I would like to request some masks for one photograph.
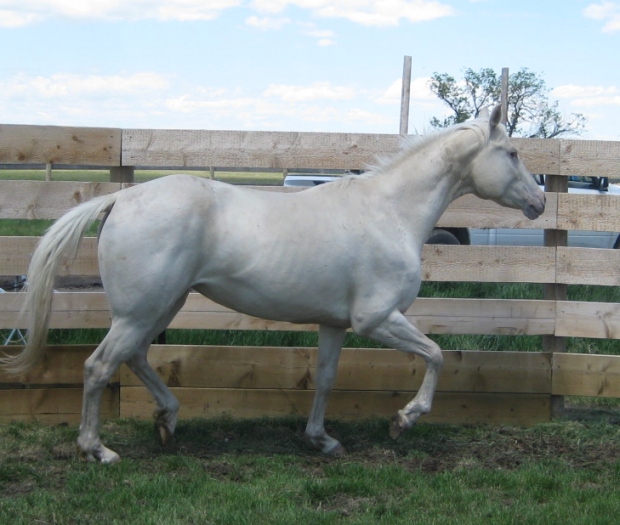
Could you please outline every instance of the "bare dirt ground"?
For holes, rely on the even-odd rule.
[[[74,290],[93,291],[100,290],[102,287],[100,278],[91,276],[59,276],[56,280],[55,288],[58,290],[65,290],[69,291]],[[7,292],[12,291],[19,291],[23,285],[23,276],[0,276],[0,288]]]

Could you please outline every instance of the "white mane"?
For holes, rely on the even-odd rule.
[[[347,186],[359,180],[367,178],[381,175],[392,170],[402,163],[408,161],[411,157],[416,155],[430,144],[443,139],[447,136],[456,133],[466,130],[472,130],[478,135],[481,142],[488,140],[488,129],[487,120],[475,119],[446,129],[425,134],[404,136],[401,140],[399,153],[389,156],[380,156],[376,158],[376,162],[365,166],[365,172],[360,175],[352,175],[344,176],[331,184]]]

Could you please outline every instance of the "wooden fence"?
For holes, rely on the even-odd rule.
[[[456,227],[542,228],[550,232],[546,247],[456,246],[424,246],[423,278],[432,281],[528,282],[546,285],[545,300],[419,298],[406,315],[427,334],[490,334],[543,336],[544,352],[447,351],[435,406],[426,421],[532,423],[550,419],[554,396],[573,395],[620,397],[620,357],[562,353],[565,337],[620,339],[620,303],[567,302],[566,287],[573,284],[620,285],[620,251],[565,247],[566,230],[620,231],[620,203],[618,197],[547,192],[547,209],[541,218],[530,222],[519,213],[470,196],[455,201],[440,220],[440,225]],[[0,181],[0,219],[55,219],[73,206],[94,196],[120,190],[130,180],[135,166],[168,169],[223,167],[360,169],[376,157],[397,151],[399,139],[397,135],[141,130],[132,130],[0,125],[0,164],[106,167],[115,183]],[[229,413],[239,417],[308,413],[313,391],[315,352],[314,348],[220,347],[153,345],[149,360],[181,401],[181,418]],[[358,417],[393,414],[418,389],[424,369],[422,359],[387,350],[345,349],[328,413],[329,417]],[[79,421],[83,362],[94,347],[88,346],[50,347],[42,366],[22,379],[0,376],[0,421],[38,419],[51,423]],[[568,175],[620,177],[620,142],[515,139],[528,168],[535,173],[545,173],[561,191]],[[193,293],[170,328],[254,330],[315,330],[316,326],[299,326],[261,320],[235,313]],[[110,316],[103,292],[60,292],[55,295],[51,324],[52,328],[101,328],[109,326]],[[106,390],[103,413],[108,417],[149,417],[154,405],[145,390],[126,368],[121,369]],[[0,237],[0,275],[24,275],[37,237]],[[85,239],[76,262],[62,270],[63,274],[98,275],[95,239]],[[0,328],[19,327],[18,315],[23,297],[18,293],[0,294]]]

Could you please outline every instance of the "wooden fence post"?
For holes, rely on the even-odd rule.
[[[545,175],[545,190],[551,192],[564,193],[568,192],[568,177],[555,175]],[[555,247],[567,246],[567,240],[568,232],[565,230],[559,230],[545,230],[544,235],[544,246]],[[545,285],[544,296],[545,300],[559,301],[563,301],[567,300],[567,284],[555,283]],[[552,353],[561,353],[566,352],[566,338],[553,335],[547,335],[543,337],[543,350]],[[564,409],[564,396],[559,396],[551,395],[551,413],[552,417],[560,417]]]
[[[121,166],[110,168],[110,182],[114,182],[125,183],[134,182],[134,174],[135,168],[132,166]]]

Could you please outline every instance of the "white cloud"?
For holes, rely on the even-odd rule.
[[[583,11],[584,16],[588,18],[601,21],[605,21],[602,31],[608,33],[614,32],[620,30],[620,5],[618,2],[604,1],[598,4],[592,4],[585,8]]]
[[[430,77],[420,77],[412,80],[410,86],[410,99],[414,101],[437,101],[437,97],[432,92],[429,87]],[[402,79],[400,78],[394,81],[380,96],[375,99],[376,102],[380,104],[400,104],[402,96]]]
[[[275,18],[273,17],[265,17],[251,16],[246,19],[246,24],[252,27],[262,30],[279,30],[283,27],[291,22],[290,18],[282,17]]]
[[[272,13],[277,13],[281,12],[290,5],[309,10],[322,17],[329,18],[343,18],[362,25],[371,26],[394,26],[399,24],[402,19],[412,22],[422,22],[453,15],[455,13],[452,7],[435,0],[254,0],[251,5],[260,11]]]
[[[352,87],[338,86],[334,86],[328,82],[316,82],[309,85],[294,85],[272,84],[265,90],[264,95],[268,97],[277,97],[286,102],[304,102],[321,99],[342,100],[347,100],[352,99],[355,95],[355,91]]]
[[[43,18],[35,13],[25,13],[8,9],[0,9],[0,27],[11,28],[15,28],[30,25],[41,20]]]
[[[143,19],[154,19],[162,21],[172,20],[181,21],[211,20],[219,15],[221,11],[241,5],[242,0],[136,0],[130,1],[116,0],[0,0],[0,27],[14,27],[26,25],[49,18],[58,17],[70,19],[136,20]]]
[[[387,111],[376,105],[371,91],[349,86],[341,86],[319,81],[308,85],[273,84],[255,92],[242,87],[233,89],[195,85],[149,72],[140,72],[132,74],[103,75],[99,74],[81,75],[62,73],[46,76],[30,76],[23,74],[0,81],[0,110],[6,123],[140,128],[295,130],[300,131],[335,131],[390,132],[398,116],[391,110]]]
[[[131,1],[115,0],[0,0],[0,27],[20,27],[54,17],[73,19],[132,20],[146,19],[186,21],[211,20],[217,17],[224,10],[241,6],[243,0],[135,0]],[[308,10],[321,17],[330,18],[344,18],[363,25],[374,26],[395,26],[402,20],[418,22],[431,20],[455,14],[453,8],[436,0],[254,0],[249,6],[261,12],[279,13],[291,6]],[[246,22],[251,25],[263,29],[275,29],[287,23],[289,19],[251,16]],[[329,39],[322,39],[324,46]]]
[[[168,88],[168,80],[159,74],[143,72],[138,72],[126,76],[116,75],[89,75],[55,74],[49,77],[20,75],[0,83],[0,89],[4,97],[17,97],[34,96],[49,99],[53,98],[102,96],[109,97],[130,94],[141,94],[147,91],[160,90]]]
[[[386,115],[364,110],[357,108],[353,108],[347,112],[347,116],[350,120],[355,121],[362,121],[366,123],[377,124],[383,124],[383,125],[392,123],[393,119],[386,116]]]
[[[205,21],[214,19],[224,10],[243,6],[261,13],[278,14],[290,6],[309,11],[317,16],[325,18],[343,18],[365,26],[396,26],[402,21],[421,22],[453,15],[455,11],[451,6],[436,0],[254,0],[248,5],[241,0],[39,0],[0,0],[0,27],[20,27],[54,17],[73,19],[129,20],[152,19],[163,21]],[[263,29],[278,28],[289,22],[287,18],[250,16],[247,20],[247,24]],[[327,45],[329,38],[322,38],[320,44]]]
[[[3,121],[24,124],[43,124],[89,126],[128,127],[146,123],[148,116],[156,115],[161,108],[160,97],[171,87],[168,79],[158,74],[146,72],[138,72],[125,75],[80,75],[59,73],[49,76],[30,76],[22,74],[0,81],[0,110],[3,115]]]
[[[316,28],[312,25],[304,24],[299,24],[303,26],[307,26],[307,29],[303,31],[304,35],[317,39],[317,44],[320,46],[329,46],[335,43],[334,36],[335,38],[335,33],[330,30],[324,30]]]
[[[380,104],[400,104],[401,100],[402,86],[402,79],[398,78],[393,82],[390,85],[382,94],[375,99],[376,102]]]
[[[620,90],[615,86],[604,87],[600,86],[591,86],[565,85],[552,89],[552,95],[557,98],[567,100],[571,106],[577,106],[587,108],[598,106],[620,105]]]

